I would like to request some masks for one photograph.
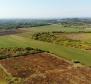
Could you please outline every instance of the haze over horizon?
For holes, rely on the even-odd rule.
[[[72,17],[91,17],[91,1],[89,0],[0,0],[0,19],[3,18],[57,18],[61,17],[59,18]]]

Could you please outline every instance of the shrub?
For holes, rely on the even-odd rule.
[[[80,63],[80,61],[76,60],[75,59],[74,63]]]

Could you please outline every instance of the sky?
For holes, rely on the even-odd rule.
[[[58,18],[73,17],[91,17],[91,0],[0,0],[0,18]]]

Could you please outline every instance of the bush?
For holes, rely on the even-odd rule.
[[[81,62],[77,60],[75,60],[74,63],[78,63],[77,64]]]
[[[38,49],[34,49],[30,47],[25,47],[27,48],[10,48],[0,49],[0,60],[13,57],[25,56],[31,54],[41,53],[44,52],[44,51],[37,48]]]
[[[49,42],[53,42],[54,39],[55,41],[56,37],[54,34],[55,33],[49,32],[43,32],[41,33],[37,33],[32,35],[32,39],[37,40]]]

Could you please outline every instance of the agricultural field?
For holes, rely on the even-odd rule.
[[[41,32],[43,33],[39,33],[33,34],[32,38],[36,40],[38,40],[48,42],[57,44],[62,45],[66,47],[70,47],[77,48],[90,51],[91,49],[91,39],[90,41],[91,37],[91,35],[90,37],[91,33],[69,33],[55,32]]]
[[[74,33],[74,35],[75,36],[75,33],[76,35],[77,36],[78,34],[78,39],[79,38],[82,40],[80,41],[77,39],[77,41],[75,41],[76,39],[74,41],[74,38],[70,39],[72,38],[71,37],[73,36],[73,34],[71,33],[63,33],[61,34],[59,30],[59,29],[63,28],[58,24],[59,25],[55,24],[57,25],[49,25],[49,28],[48,26],[44,26],[43,28],[41,27],[27,28],[29,29],[24,28],[24,30],[22,27],[21,31],[23,31],[22,33],[14,34],[15,35],[10,35],[0,36],[0,47],[3,48],[15,48],[19,47],[17,48],[23,47],[21,48],[31,47],[36,49],[37,48],[45,51],[49,51],[51,53],[57,54],[56,55],[67,59],[72,61],[76,60],[81,61],[79,62],[88,66],[90,66],[91,64],[91,60],[90,62],[91,57],[91,53],[89,52],[88,51],[90,50],[90,33],[84,32],[86,33],[83,33],[83,37],[84,35],[85,37],[83,38],[84,39],[80,38],[79,35],[81,35],[82,33],[76,33],[78,32]],[[53,29],[53,33],[55,28],[56,33],[58,29],[59,33],[56,36],[58,37],[57,40],[58,41],[59,39],[59,42],[55,43],[56,42],[50,43],[52,42],[47,42],[38,40],[34,40],[32,37],[32,35],[37,33],[41,32],[45,32],[45,30],[47,31],[51,30],[49,31],[52,32],[52,27]],[[61,38],[63,39],[64,35],[66,38],[65,42],[64,40],[65,45],[63,44],[61,43],[63,43],[62,40],[60,42],[59,36]],[[82,44],[82,48],[80,49],[79,47],[78,49],[79,45]],[[88,41],[88,40],[89,38],[89,41],[89,42],[85,43],[87,42],[83,41],[84,40]],[[85,50],[84,48],[83,48],[85,44],[86,48]],[[77,48],[74,48],[74,44],[76,46]],[[84,38],[86,37],[86,34],[88,38],[87,40],[87,38]],[[71,48],[72,44],[73,42],[73,48],[72,46]],[[70,41],[72,42],[68,41],[70,40],[71,39],[72,40]],[[86,49],[89,50],[87,51],[86,52]],[[75,31],[74,29],[73,33]],[[42,30],[44,29],[44,31]],[[70,37],[69,39],[68,36],[69,37]],[[71,44],[71,46],[69,45]],[[89,49],[88,47],[89,45]]]
[[[32,54],[27,56],[23,56],[14,58],[6,59],[1,60],[0,63],[7,71],[9,73],[14,77],[15,77],[14,81],[18,81],[17,83],[21,84],[25,83],[23,84],[40,84],[40,83],[44,84],[48,84],[48,83],[50,84],[57,83],[57,84],[61,82],[63,84],[74,84],[72,83],[83,84],[81,83],[85,84],[87,84],[85,83],[90,84],[91,76],[90,76],[91,74],[89,73],[91,70],[90,68],[86,69],[84,68],[87,68],[79,64],[75,65],[74,65],[70,62],[66,60],[62,59],[64,58],[59,58],[56,56],[51,54],[45,53],[39,53],[37,54]],[[11,81],[10,79],[9,83],[13,83],[12,79]],[[81,71],[83,70],[84,72]],[[83,78],[81,78],[82,76]],[[84,78],[84,80],[82,79]]]
[[[88,25],[85,24],[85,27],[82,23],[81,25],[75,24],[77,25],[69,24],[66,25],[58,23],[59,24],[44,24],[40,26],[33,26],[26,28],[27,24],[21,28],[10,30],[12,29],[2,30],[0,32],[0,73],[1,71],[0,77],[0,81],[6,84],[51,84],[60,84],[60,82],[63,84],[91,84],[90,80],[91,80],[91,35],[91,30],[90,25],[86,24]]]
[[[32,27],[28,29],[29,28],[22,28],[22,30],[28,30],[29,32],[29,30],[33,32],[31,33],[42,32],[51,32],[55,31],[58,32],[56,31],[60,32],[58,31],[65,32],[91,32],[91,29],[87,27],[86,28],[82,28],[78,27],[80,28],[68,27],[64,27],[63,25],[59,24],[51,24],[53,25],[42,26],[36,27]]]
[[[59,68],[61,69],[61,68],[65,69],[72,64],[67,63],[63,60],[64,61],[60,61],[60,59],[58,59],[55,57],[46,53],[39,53],[37,54],[33,54],[25,56],[24,56],[13,58],[1,60],[0,63],[6,68],[8,72],[12,74],[13,76],[17,77],[26,78],[35,73],[35,74],[40,73],[44,73],[45,71]],[[61,65],[62,64],[64,65]]]

